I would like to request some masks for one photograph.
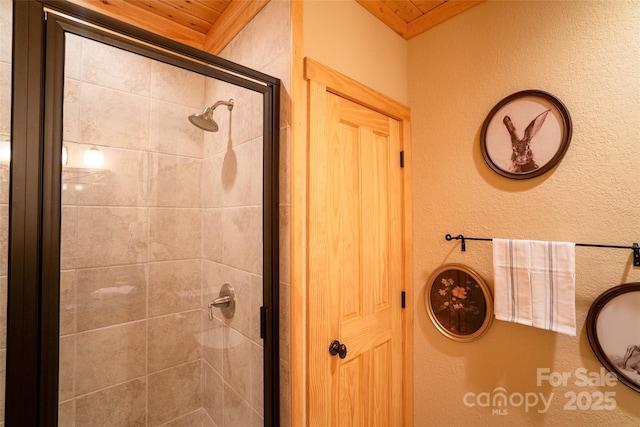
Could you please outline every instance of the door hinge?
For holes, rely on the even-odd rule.
[[[401,294],[401,306],[402,308],[406,308],[406,295],[405,291],[402,291]]]
[[[401,151],[400,154],[400,167],[403,168],[404,168],[404,151]]]
[[[260,338],[265,340],[266,336],[267,318],[267,308],[261,305],[260,310]]]

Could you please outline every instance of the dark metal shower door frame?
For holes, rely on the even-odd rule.
[[[61,160],[65,33],[70,32],[255,91],[263,94],[264,127],[263,132],[263,279],[262,333],[264,340],[264,419],[266,427],[279,425],[279,240],[278,202],[279,140],[279,80],[267,75],[120,22],[64,1],[13,0],[12,117],[12,152],[9,215],[9,251],[5,423],[9,426],[56,426],[58,411],[60,226],[61,222]],[[53,13],[45,14],[45,8],[75,18],[71,19]]]

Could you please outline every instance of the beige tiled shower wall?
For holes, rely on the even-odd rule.
[[[263,126],[262,95],[208,78],[205,87],[206,103],[234,100],[233,110],[221,105],[215,110],[214,117],[219,126],[219,132],[205,134],[203,212],[203,243],[204,296],[205,304],[217,297],[223,284],[228,283],[234,288],[236,303],[234,316],[227,320],[219,309],[214,309],[214,320],[210,321],[204,317],[203,345],[204,393],[204,425],[231,426],[263,426],[263,345],[259,333],[259,308],[262,304],[262,192]]]
[[[279,174],[280,212],[280,343],[281,425],[288,426],[290,422],[290,381],[289,340],[290,258],[290,226],[289,222],[290,202],[289,196],[290,184],[290,105],[291,71],[291,22],[290,11],[291,5],[289,0],[271,1],[265,7],[253,20],[223,51],[220,56],[275,77],[281,79],[280,118],[280,169]]]
[[[262,303],[262,104],[260,96],[230,85],[75,36],[67,36],[64,118],[64,143],[68,151],[68,165],[63,168],[61,266],[60,425],[169,425],[202,426],[261,425],[263,416],[262,379],[262,343],[259,337],[259,307]],[[213,113],[221,131],[207,134],[188,123],[187,116],[220,99],[236,101],[232,112],[222,106]],[[207,303],[217,295],[223,283],[231,283],[236,292],[236,315],[226,320],[216,308],[214,321],[208,319]],[[94,146],[104,152],[104,170],[89,171],[81,167],[83,152]]]
[[[6,365],[7,282],[8,260],[8,211],[9,189],[9,162],[0,162],[0,426],[4,426],[4,416]],[[0,143],[10,141],[11,93],[11,55],[12,33],[12,0],[0,0]]]
[[[126,425],[160,425],[173,421],[197,420],[193,425],[199,425],[202,418],[202,348],[200,334],[202,327],[202,190],[204,143],[203,132],[191,127],[185,117],[203,107],[205,78],[173,67],[69,34],[67,41],[63,139],[68,152],[68,164],[63,168],[61,253],[60,426]],[[95,146],[104,153],[104,168],[100,172],[83,168],[84,151]]]

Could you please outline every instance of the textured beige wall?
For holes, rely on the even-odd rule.
[[[409,104],[412,109],[413,137],[414,251],[416,310],[414,357],[416,425],[640,425],[639,395],[624,385],[612,387],[576,387],[574,370],[581,368],[597,373],[601,366],[588,345],[584,320],[594,299],[605,290],[620,283],[640,281],[640,269],[631,265],[631,250],[576,248],[577,337],[573,337],[496,320],[486,335],[473,343],[457,343],[441,335],[430,321],[423,305],[425,283],[433,270],[443,263],[464,263],[479,272],[493,288],[491,243],[470,241],[464,254],[458,244],[443,240],[446,233],[476,236],[570,241],[629,245],[640,240],[640,69],[640,3],[636,1],[578,2],[509,2],[489,1],[409,41]],[[479,146],[479,131],[488,112],[503,97],[524,89],[542,89],[563,100],[573,119],[573,138],[566,156],[556,169],[540,177],[523,181],[509,180],[494,173],[484,162]],[[554,393],[549,410],[542,413],[542,404],[526,412],[523,407],[508,407],[508,415],[492,415],[492,408],[468,407],[462,402],[465,393],[491,392],[497,387],[504,387],[508,393]],[[563,408],[570,400],[564,393],[615,392],[616,407],[613,411],[571,410]],[[536,386],[537,367],[572,374],[566,387]]]
[[[303,12],[304,42],[303,54],[312,58],[377,90],[382,93],[406,104],[408,95],[406,82],[407,64],[407,45],[404,39],[392,31],[361,6],[351,0],[327,1],[310,0],[304,2]]]

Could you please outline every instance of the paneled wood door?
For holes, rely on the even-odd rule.
[[[404,289],[403,226],[403,172],[400,161],[402,125],[400,121],[331,92],[321,83],[310,80],[310,131],[308,192],[308,284],[308,382],[307,413],[310,426],[399,426],[405,423],[403,402],[405,369],[402,294]],[[335,340],[346,347],[346,354],[332,356],[329,351],[330,343]]]

